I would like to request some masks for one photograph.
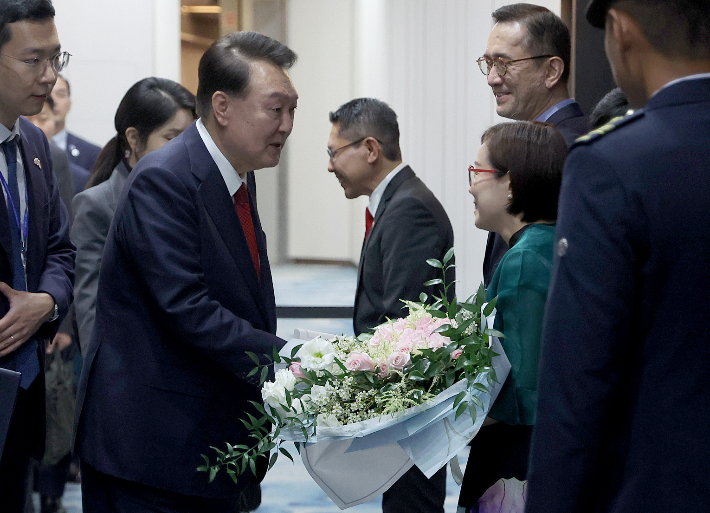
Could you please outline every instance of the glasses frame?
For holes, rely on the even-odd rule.
[[[498,170],[488,169],[482,169],[476,168],[471,164],[468,169],[469,185],[470,186],[472,185],[479,173],[498,173]]]
[[[39,71],[41,65],[45,60],[49,62],[54,73],[59,73],[65,69],[68,65],[72,54],[65,51],[64,52],[60,52],[51,57],[46,58],[32,57],[34,58],[24,59],[18,58],[4,53],[0,53],[2,55],[23,63],[31,68],[35,71]]]
[[[328,154],[330,160],[333,161],[336,157],[338,153],[342,150],[360,143],[366,139],[373,136],[365,136],[361,138],[351,142],[334,150],[327,148],[326,150]],[[372,137],[381,145],[383,144],[379,139]]]
[[[520,62],[530,60],[544,58],[551,58],[556,56],[546,54],[545,55],[541,55],[511,60],[504,59],[501,57],[491,58],[484,56],[480,57],[476,61],[481,71],[485,76],[489,76],[495,66],[497,74],[501,77],[506,75],[509,65]],[[488,67],[488,72],[485,71],[484,64]]]

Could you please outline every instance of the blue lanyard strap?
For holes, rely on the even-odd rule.
[[[17,228],[21,235],[22,247],[23,256],[26,251],[28,232],[28,212],[29,208],[27,184],[27,180],[25,178],[25,194],[26,206],[24,214],[24,218],[22,224],[20,222],[20,205],[16,206],[12,197],[9,187],[5,178],[1,172],[0,174],[0,178],[8,200],[8,204],[12,209]],[[9,163],[6,164],[9,168]]]

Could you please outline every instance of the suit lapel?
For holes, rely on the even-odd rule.
[[[385,189],[375,214],[372,227],[368,238],[363,240],[363,243],[358,268],[357,290],[360,291],[362,286],[361,280],[362,276],[362,271],[368,246],[373,239],[378,227],[378,221],[385,213],[387,205],[397,190],[401,185],[405,181],[415,176],[415,174],[409,166],[405,166],[395,175]],[[357,311],[357,297],[360,295],[356,293],[356,299],[355,308]]]
[[[202,199],[205,210],[215,226],[217,232],[224,242],[238,269],[244,278],[255,301],[265,319],[269,319],[264,297],[256,273],[249,248],[233,203],[220,172],[203,143],[195,126],[193,124],[186,132],[185,136],[188,147],[192,172],[202,180],[198,191]]]

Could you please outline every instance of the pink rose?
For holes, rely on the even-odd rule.
[[[400,340],[395,346],[395,350],[402,352],[410,352],[414,349],[414,344],[412,340]]]
[[[409,352],[395,352],[390,354],[387,360],[387,362],[391,368],[398,370],[401,370],[405,367],[411,362],[411,358]]]
[[[382,342],[382,338],[380,334],[380,331],[376,331],[369,341],[369,345],[372,347],[378,347]]]
[[[300,362],[294,361],[293,361],[289,367],[289,369],[293,375],[297,378],[304,378],[305,376],[301,369],[301,365]]]
[[[346,370],[353,372],[358,371],[371,371],[375,368],[375,364],[369,355],[362,353],[356,352],[352,352],[348,357],[345,363]]]
[[[462,355],[463,351],[463,349],[462,348],[458,348],[451,353],[451,356],[452,360],[456,360],[457,359]]]
[[[377,367],[379,371],[378,375],[379,377],[384,379],[385,378],[389,375],[390,371],[389,366],[386,362],[380,362]]]
[[[431,349],[438,349],[442,347],[451,343],[451,339],[443,336],[438,333],[434,333],[429,337],[428,346]]]
[[[421,330],[425,331],[429,333],[436,327],[434,323],[434,318],[430,316],[425,316],[416,321],[415,326],[417,330]]]

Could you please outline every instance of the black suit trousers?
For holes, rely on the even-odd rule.
[[[41,441],[44,436],[45,426],[44,405],[44,380],[38,377],[27,390],[20,389],[5,445],[0,462],[0,509],[4,513],[23,513],[25,509],[25,504],[31,482],[31,460],[33,456],[41,460]]]

